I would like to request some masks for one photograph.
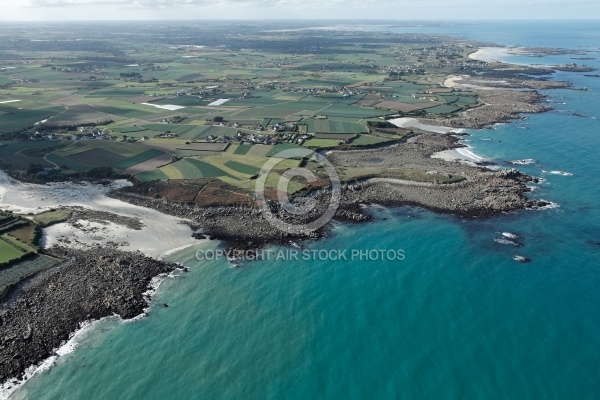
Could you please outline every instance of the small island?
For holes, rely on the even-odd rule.
[[[591,72],[596,71],[596,69],[588,66],[583,65],[579,65],[575,63],[571,63],[573,64],[564,64],[553,66],[552,65],[552,69],[559,71],[568,72]]]

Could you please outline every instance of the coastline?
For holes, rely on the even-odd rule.
[[[66,343],[87,323],[116,315],[123,319],[132,319],[144,313],[149,303],[146,294],[154,277],[174,271],[179,266],[149,258],[138,252],[124,252],[100,248],[82,251],[53,246],[48,253],[66,260],[62,264],[28,280],[4,303],[0,312],[3,336],[0,358],[5,361],[0,364],[0,378],[6,391],[6,384],[17,384],[31,368],[36,369]]]
[[[495,47],[487,46],[478,48],[475,52],[470,53],[468,56],[471,59],[480,61],[493,62],[504,62],[506,56],[509,55],[525,54],[526,52],[524,48],[518,47]]]
[[[376,149],[327,151],[328,160],[336,167],[346,167],[375,168],[383,166],[403,171],[429,171],[437,175],[442,170],[445,178],[454,178],[456,183],[423,182],[391,177],[378,179],[374,176],[367,176],[343,183],[340,207],[334,217],[335,221],[362,222],[371,219],[359,205],[366,204],[379,204],[392,206],[415,205],[437,212],[471,218],[484,217],[529,208],[535,209],[547,206],[546,202],[528,199],[526,195],[531,189],[526,184],[537,180],[515,170],[497,171],[489,169],[483,159],[470,151],[451,133],[442,134],[423,131],[403,143]],[[129,187],[109,194],[120,200],[189,220],[203,228],[202,234],[223,241],[225,246],[236,249],[250,249],[273,243],[287,245],[291,240],[316,239],[327,235],[326,228],[313,232],[302,232],[288,233],[275,230],[257,208],[238,206],[201,207],[178,203],[173,199],[159,199],[143,196],[145,191],[152,187],[150,183],[139,187]],[[323,189],[311,195],[317,204],[313,212],[306,216],[294,217],[278,214],[288,222],[300,224],[312,220],[323,212],[329,199],[328,189]],[[445,152],[455,152],[457,157],[439,157]],[[241,219],[245,229],[239,230]],[[455,162],[456,158],[467,162]]]
[[[346,158],[343,151],[332,151],[333,165],[340,166],[350,163],[366,167],[376,166],[371,160],[374,152],[388,164],[399,167],[424,167],[443,170],[451,174],[466,175],[465,181],[459,185],[425,186],[392,181],[360,180],[344,185],[344,200],[335,218],[339,220],[361,222],[371,219],[361,209],[360,204],[380,204],[393,206],[414,205],[437,212],[469,217],[489,216],[527,208],[545,208],[552,204],[527,199],[526,195],[530,189],[525,185],[533,179],[516,171],[496,172],[486,170],[476,163],[484,160],[474,154],[468,155],[458,140],[450,135],[466,128],[482,129],[498,123],[519,119],[521,113],[535,113],[549,111],[549,107],[538,105],[544,98],[535,91],[500,90],[502,95],[489,94],[491,87],[483,86],[476,92],[488,103],[447,121],[418,119],[400,121],[398,126],[411,127],[422,131],[418,136],[407,141],[409,148],[397,145],[382,149],[352,151],[352,161]],[[114,201],[121,200],[124,204],[135,205],[131,210],[149,209],[155,211],[152,215],[164,214],[178,217],[180,225],[185,219],[201,225],[209,236],[225,241],[226,246],[239,247],[255,247],[271,243],[286,244],[295,239],[315,239],[326,235],[326,231],[282,235],[274,232],[257,210],[227,207],[195,208],[140,196],[130,187],[122,185],[114,192],[101,193],[105,198],[97,203],[103,211],[114,210]],[[144,243],[131,241],[127,244],[114,246],[109,244],[114,238],[106,237],[101,246],[95,246],[98,231],[104,227],[116,237],[136,234],[134,229],[121,226],[107,219],[104,223],[91,224],[82,231],[89,240],[75,243],[67,233],[78,219],[47,229],[47,245],[71,246],[75,248],[54,247],[55,253],[82,258],[86,252],[106,251],[137,259],[136,253],[124,253],[117,249],[142,249],[144,254],[160,260],[172,252],[201,242],[191,238],[191,231],[187,228],[189,242],[164,250],[171,244]],[[21,297],[9,306],[19,311],[28,300],[27,293],[35,294],[61,275],[65,281],[71,276],[63,263],[46,276],[25,282]],[[85,319],[74,324],[70,320],[61,327],[60,337],[52,337],[43,345],[56,349],[82,327],[79,324],[104,318],[115,312],[111,307],[86,314]],[[135,291],[148,290],[154,277],[174,270],[175,266],[147,258],[139,260],[142,266],[148,264],[148,273],[140,277],[131,277],[130,285],[135,286]],[[16,360],[7,357],[16,367],[0,371],[0,377],[4,382],[53,355],[47,349],[44,354],[40,353]],[[116,313],[125,319],[143,315],[149,299],[142,297],[141,302],[136,291],[134,295],[135,303],[129,308],[121,309]],[[239,232],[240,212],[249,227],[246,232]],[[322,191],[315,195],[317,199],[325,201],[328,192]],[[22,210],[37,211],[47,206],[37,205]],[[123,283],[102,282],[106,287],[113,288]],[[31,337],[38,341],[38,328],[32,328]],[[153,227],[145,225],[140,234],[148,238],[144,231]],[[148,213],[144,219],[134,213],[142,221],[151,219]],[[5,189],[0,193],[4,202],[6,193]],[[482,191],[487,197],[478,200]],[[511,101],[512,107],[506,107],[506,101]],[[30,338],[7,343],[20,343]],[[80,206],[82,202],[74,202],[72,206]],[[426,128],[433,129],[434,134],[428,133]],[[468,161],[466,166],[456,160]],[[394,164],[400,159],[405,164]],[[43,325],[45,314],[39,322]],[[95,293],[91,298],[97,300]]]
[[[52,209],[66,209],[73,213],[68,220],[45,228],[42,240],[43,253],[65,260],[45,271],[30,276],[11,288],[2,300],[0,308],[1,327],[0,354],[0,398],[4,398],[37,372],[52,365],[52,360],[76,334],[98,320],[117,315],[123,320],[134,319],[145,314],[155,291],[154,282],[156,278],[171,272],[179,266],[163,261],[160,256],[200,242],[192,236],[192,230],[185,220],[171,217],[153,210],[121,202],[106,195],[109,191],[128,186],[129,182],[116,181],[109,185],[65,182],[42,185],[18,182],[0,170],[0,207],[16,212],[36,213]],[[58,284],[65,289],[48,294],[43,291]],[[74,292],[82,297],[67,297]],[[23,315],[25,319],[18,319],[18,315]],[[89,279],[84,283],[79,278]],[[22,311],[25,304],[28,312]],[[24,355],[13,359],[16,354]]]

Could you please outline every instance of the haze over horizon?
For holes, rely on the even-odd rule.
[[[588,0],[574,1],[559,0],[553,1],[527,0],[494,0],[486,2],[484,6],[477,0],[398,0],[394,1],[358,0],[218,0],[211,1],[205,0],[106,0],[0,0],[0,6],[3,10],[0,21],[34,21],[131,20],[236,20],[260,20],[291,19],[329,20],[333,19],[438,20],[563,20],[575,19],[588,20],[600,19],[600,2]]]

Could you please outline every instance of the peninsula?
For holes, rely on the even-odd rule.
[[[340,202],[332,218],[343,221],[362,222],[372,218],[366,204],[415,205],[438,212],[473,218],[550,205],[527,196],[537,178],[491,164],[468,151],[460,141],[465,129],[481,129],[523,118],[523,113],[540,113],[551,109],[537,89],[572,88],[570,83],[550,80],[553,69],[525,67],[479,60],[472,54],[485,45],[457,38],[414,34],[393,34],[375,30],[341,31],[290,24],[277,28],[260,24],[222,23],[158,28],[153,24],[78,26],[31,26],[26,31],[4,27],[0,32],[0,165],[5,172],[0,177],[0,227],[2,308],[0,312],[0,381],[21,378],[27,369],[49,357],[83,322],[115,314],[127,319],[143,313],[150,299],[144,295],[155,276],[173,272],[178,266],[160,261],[168,251],[213,237],[231,248],[248,249],[325,236],[329,226],[291,231],[276,230],[256,204],[256,181],[265,179],[264,197],[276,218],[298,227],[324,214],[333,195],[334,180],[313,157],[283,157],[285,150],[304,149],[323,155],[336,171],[340,187]],[[311,210],[298,216],[278,206],[286,171],[304,169],[317,179],[289,178],[284,190],[295,205],[314,204]],[[265,164],[277,163],[263,176]]]

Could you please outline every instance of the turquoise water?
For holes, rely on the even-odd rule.
[[[600,194],[600,79],[564,72],[555,77],[589,87],[591,91],[556,90],[547,92],[558,110],[490,130],[473,132],[467,143],[478,153],[503,165],[506,160],[533,158],[538,163],[518,168],[547,180],[531,195],[560,204],[559,208],[536,212],[526,211],[473,222],[450,216],[440,216],[415,208],[371,208],[377,221],[360,225],[337,224],[328,240],[305,244],[308,249],[404,249],[404,261],[257,261],[238,269],[228,268],[226,261],[196,262],[193,247],[172,256],[192,269],[162,284],[147,318],[133,322],[103,321],[81,339],[77,351],[61,358],[56,366],[27,382],[15,396],[36,399],[110,399],[115,398],[174,399],[342,399],[537,399],[600,399],[600,209],[597,205]],[[509,44],[577,46],[599,46],[600,31],[585,29],[546,29],[521,23],[516,30],[513,25],[487,24],[482,32],[485,40]],[[501,231],[519,234],[522,248],[494,242]],[[520,264],[511,259],[516,253],[532,258],[531,264]],[[512,58],[512,62],[543,63],[544,59]],[[542,171],[568,171],[571,176],[549,174]],[[588,118],[573,117],[572,112],[587,114]],[[600,68],[600,60],[584,62]],[[569,55],[557,59],[569,62]]]

